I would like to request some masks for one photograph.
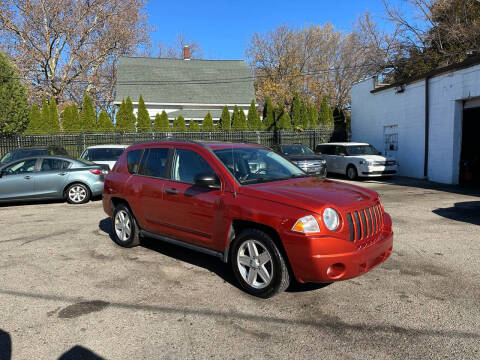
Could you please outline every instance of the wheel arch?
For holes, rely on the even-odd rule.
[[[90,193],[91,195],[92,193],[92,191],[89,185],[82,181],[75,180],[68,183],[64,188],[62,193],[65,199],[66,195],[67,197],[67,192],[68,188],[75,184],[80,184],[86,187]]]
[[[357,172],[357,176],[358,174],[358,168],[356,164],[351,162],[349,163],[348,163],[345,169],[345,174],[346,176],[349,167],[354,167]]]
[[[293,274],[293,269],[291,265],[286,251],[280,236],[277,230],[270,226],[252,221],[236,219],[232,221],[229,236],[228,251],[225,253],[229,255],[224,258],[224,262],[228,262],[231,257],[232,246],[231,245],[235,239],[236,235],[240,235],[243,230],[248,229],[255,229],[260,230],[264,232],[271,237],[277,247],[281,253],[287,265],[289,271],[292,276]]]

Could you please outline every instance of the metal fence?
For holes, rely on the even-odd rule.
[[[242,131],[220,132],[169,132],[147,133],[117,133],[61,135],[26,135],[7,137],[0,137],[0,156],[8,152],[17,148],[28,147],[45,147],[53,145],[59,146],[65,148],[71,157],[79,157],[85,148],[95,145],[112,144],[124,144],[128,145],[141,141],[162,140],[171,138],[192,140],[225,141],[253,143],[269,146],[277,144],[304,144],[314,149],[317,143],[328,142],[334,133],[333,127],[320,128],[320,129],[300,131]]]

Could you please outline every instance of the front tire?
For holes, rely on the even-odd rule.
[[[352,165],[349,165],[347,168],[346,175],[347,173],[347,178],[350,180],[357,180],[358,176],[358,173],[356,167]]]
[[[113,239],[115,243],[123,247],[129,248],[136,246],[140,244],[139,232],[139,228],[133,215],[130,210],[126,205],[121,204],[114,208],[112,231],[113,233]]]
[[[76,183],[71,185],[67,188],[66,193],[67,202],[71,204],[82,204],[86,203],[90,200],[91,196],[91,192],[89,188],[85,185],[80,183]]]
[[[252,295],[263,298],[269,298],[285,290],[290,285],[290,277],[287,265],[281,253],[275,243],[270,236],[261,230],[253,229],[246,229],[235,240],[232,249],[231,263],[234,274],[236,278],[243,290]]]

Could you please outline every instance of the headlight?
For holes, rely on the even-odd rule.
[[[334,209],[330,208],[326,208],[323,213],[323,220],[328,230],[333,231],[337,230],[337,227],[338,229],[340,223],[338,214]]]
[[[374,164],[374,162],[369,160],[360,160],[359,163],[360,165],[364,165],[364,164],[368,166],[373,166]]]
[[[310,215],[309,215],[299,219],[292,228],[292,232],[293,231],[304,233],[311,233],[320,232],[320,229],[318,223],[314,217]]]

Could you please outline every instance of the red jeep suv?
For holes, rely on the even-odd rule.
[[[113,238],[118,245],[129,248],[138,244],[142,236],[158,239],[215,256],[230,264],[241,287],[250,294],[266,298],[286,289],[292,277],[301,282],[330,282],[352,278],[368,271],[388,258],[392,251],[393,237],[391,218],[384,210],[376,192],[356,186],[311,176],[278,154],[262,146],[249,144],[172,140],[135,144],[127,148],[105,180],[103,203],[104,210],[113,220]]]

